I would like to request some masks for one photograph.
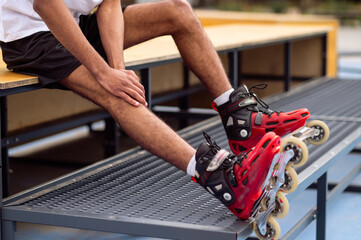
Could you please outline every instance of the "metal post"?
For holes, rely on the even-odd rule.
[[[184,90],[188,90],[190,86],[189,79],[189,69],[184,63],[183,68],[183,88]],[[190,105],[189,97],[189,93],[185,96],[180,98],[179,101],[179,106],[180,110],[188,110]],[[179,120],[179,126],[181,129],[187,127],[189,122],[187,117],[181,117]]]
[[[284,91],[288,91],[290,90],[291,78],[291,44],[288,40],[285,44],[284,49]]]
[[[322,70],[321,72],[322,76],[326,76],[327,74],[327,34],[323,35],[325,36],[322,36],[322,61],[321,59],[322,63]]]
[[[2,228],[3,230],[1,236],[3,240],[15,240],[16,222],[10,221],[4,221],[3,219],[2,224]],[[1,237],[0,239],[1,240]]]
[[[0,147],[0,169],[1,167],[0,174],[0,178],[2,182],[2,184],[0,184],[0,214],[1,220],[2,220],[3,216],[2,217],[3,199],[3,181],[4,183],[3,174],[3,164],[2,151],[2,147]],[[2,131],[3,131],[2,127],[3,117],[3,112],[4,112],[2,104],[0,104],[0,136],[2,135]],[[4,231],[3,230],[3,221],[2,221],[1,221],[0,228],[0,240],[4,239],[2,237]],[[0,99],[1,101],[1,97]]]
[[[231,84],[234,88],[237,88],[238,84],[239,76],[239,58],[238,51],[236,50],[232,50],[234,51],[228,52],[229,70],[229,77]]]
[[[4,146],[1,146],[1,152],[2,182],[2,197],[6,197],[9,196],[9,167],[8,148],[6,143]],[[6,96],[2,96],[4,97],[0,97],[0,101],[1,121],[1,139],[4,139],[7,135],[7,128],[8,130],[7,123],[7,100]]]
[[[326,238],[326,217],[327,197],[328,186],[327,183],[327,172],[326,172],[318,179],[317,184],[317,206],[316,235],[316,239],[319,240],[325,240]]]
[[[145,92],[146,100],[148,104],[148,108],[150,109],[152,108],[151,93],[151,77],[150,68],[140,69],[141,80],[143,85],[145,89]]]
[[[104,152],[104,157],[107,158],[113,156],[119,152],[119,130],[116,121],[112,118],[107,118],[106,120],[105,118],[105,123],[106,127],[105,128],[105,133]]]

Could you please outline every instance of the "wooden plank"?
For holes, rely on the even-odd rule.
[[[38,78],[33,76],[26,75],[14,73],[8,70],[7,70],[5,62],[4,62],[1,57],[0,64],[0,89],[6,89],[35,84],[39,83],[38,82]],[[2,51],[0,49],[0,55],[2,55]]]
[[[333,29],[326,26],[299,26],[295,27],[285,26],[254,25],[231,24],[231,25],[212,26],[204,28],[217,50],[222,50],[245,46],[254,46],[276,41],[281,40],[310,36],[321,33],[325,33]],[[170,36],[163,36],[137,45],[125,50],[124,55],[127,67],[159,61],[169,60],[179,58],[180,55],[175,44]]]

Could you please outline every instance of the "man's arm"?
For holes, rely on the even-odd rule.
[[[124,38],[124,22],[123,15],[121,7],[121,2],[118,0],[104,0],[98,8],[97,13],[97,20],[103,46],[105,50],[108,60],[110,66],[117,69],[125,69],[123,54]]]
[[[57,39],[69,51],[87,68],[105,89],[114,95],[123,99],[134,106],[138,106],[140,103],[146,105],[143,86],[140,84],[139,79],[128,71],[111,68],[96,51],[87,40],[67,7],[62,0],[34,0],[34,9],[44,21]]]

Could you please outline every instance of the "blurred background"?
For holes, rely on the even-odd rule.
[[[339,19],[342,25],[355,26],[361,26],[361,1],[357,0],[187,0],[196,8],[200,8],[224,10],[236,11],[255,12],[291,13],[324,15],[332,15]],[[143,2],[150,2],[155,0],[122,0],[123,4],[131,4]]]

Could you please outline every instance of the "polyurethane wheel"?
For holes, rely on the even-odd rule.
[[[285,183],[281,186],[280,190],[284,193],[287,194],[292,192],[295,191],[298,185],[298,176],[296,172],[292,167],[288,166],[287,166],[285,170]]]
[[[305,143],[297,138],[293,137],[289,137],[282,141],[280,147],[280,151],[286,151],[291,149],[294,153],[294,155],[290,161],[293,166],[297,167],[301,166],[305,164],[308,158],[308,149]]]
[[[282,218],[286,216],[288,214],[289,210],[289,204],[288,200],[282,192],[277,192],[275,200],[275,208],[271,213],[274,218]],[[261,200],[262,209],[264,209],[265,210],[269,208],[269,198],[265,198]]]
[[[312,137],[307,139],[308,142],[313,145],[320,145],[324,143],[328,140],[330,133],[329,129],[327,125],[327,124],[322,121],[318,120],[313,120],[306,125],[306,127],[318,129],[320,132],[318,136]]]
[[[258,238],[264,240],[272,240],[270,239],[278,240],[280,236],[281,232],[281,231],[280,227],[278,223],[274,218],[270,216],[267,221],[267,229],[265,234],[263,235],[258,228],[256,220],[253,224],[253,229]]]
[[[272,212],[272,216],[275,218],[282,218],[286,216],[288,214],[289,210],[289,204],[288,200],[283,193],[279,192],[277,192],[276,199],[276,209]]]

